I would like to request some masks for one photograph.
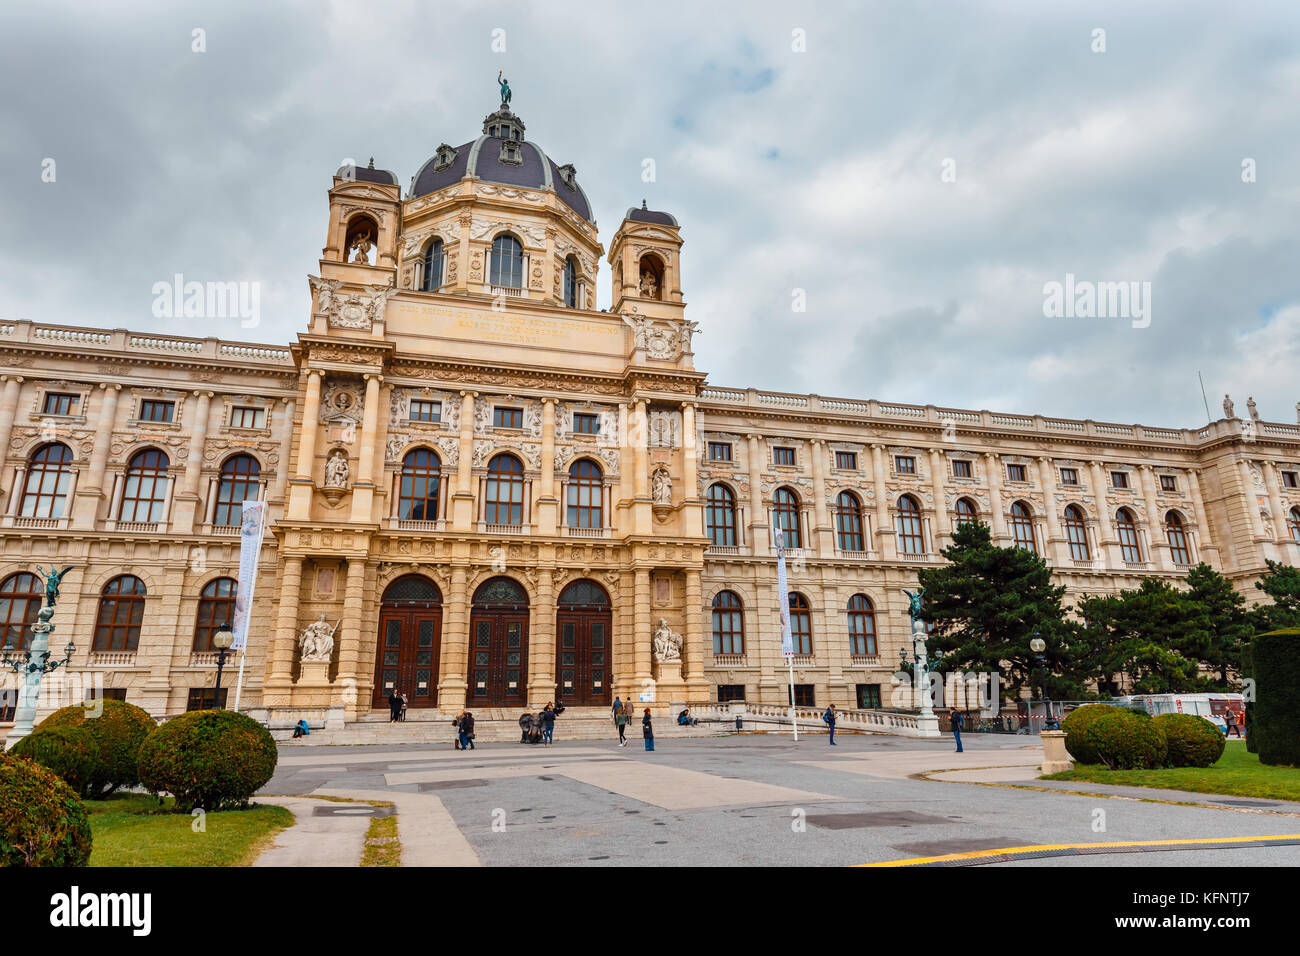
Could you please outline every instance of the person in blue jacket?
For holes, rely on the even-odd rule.
[[[950,714],[951,725],[956,744],[956,752],[961,753],[963,749],[961,737],[961,731],[964,725],[964,716],[960,711],[953,709]]]
[[[834,738],[837,715],[835,705],[831,704],[823,715],[823,721],[827,724],[829,731],[829,742],[832,746],[837,745]]]

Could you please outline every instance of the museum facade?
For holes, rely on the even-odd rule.
[[[779,607],[790,607],[798,704],[880,707],[909,633],[905,595],[965,520],[988,523],[997,542],[1039,552],[1074,596],[1134,588],[1144,576],[1177,578],[1203,559],[1250,595],[1266,560],[1300,557],[1300,426],[1231,417],[1187,430],[713,386],[696,366],[681,280],[682,231],[669,213],[631,207],[605,250],[574,166],[553,163],[504,104],[469,143],[440,146],[403,192],[393,172],[346,165],[332,179],[326,237],[304,330],[290,346],[0,321],[0,637],[10,652],[29,641],[42,590],[35,566],[73,566],[62,583],[53,646],[74,640],[69,672],[98,675],[105,691],[163,715],[212,704],[216,668],[212,638],[234,609],[242,501],[264,499],[271,517],[260,560],[243,686],[244,709],[338,708],[352,721],[379,711],[390,688],[406,693],[411,708],[520,710],[557,699],[573,706],[607,706],[615,695],[670,701],[788,701]],[[773,533],[780,526],[789,549],[789,591],[778,594]],[[610,311],[594,307],[602,257],[612,286]]]

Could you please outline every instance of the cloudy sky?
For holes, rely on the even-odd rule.
[[[1300,5],[1293,3],[1143,2],[654,3],[328,2],[117,3],[4,5],[0,16],[0,317],[287,343],[303,328],[325,229],[330,175],[348,157],[396,171],[403,186],[439,143],[471,140],[496,102],[496,70],[504,68],[529,134],[559,163],[575,163],[607,245],[626,208],[642,200],[678,216],[684,232],[683,283],[690,315],[701,323],[696,362],[716,384],[1179,426],[1204,422],[1199,369],[1216,419],[1226,391],[1243,407],[1252,393],[1265,420],[1294,422],[1300,384]],[[192,280],[261,282],[261,327],[153,318],[151,286],[177,272]],[[1150,283],[1149,319],[1044,316],[1045,283]],[[193,29],[205,30],[206,52],[192,52]],[[644,159],[655,160],[655,182],[642,182]],[[601,271],[600,306],[608,305],[608,269]],[[55,182],[41,180],[45,160],[55,160]],[[495,30],[504,30],[505,52],[493,51]]]

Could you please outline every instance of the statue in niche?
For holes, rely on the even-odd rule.
[[[665,619],[661,617],[653,635],[654,652],[656,661],[661,663],[680,662],[683,640],[681,636],[672,630]]]
[[[346,488],[349,476],[349,466],[346,454],[340,449],[336,449],[331,455],[327,461],[325,469],[325,478],[324,487],[329,488]]]
[[[330,661],[334,644],[334,634],[338,625],[330,626],[322,612],[318,621],[305,628],[300,638],[301,659],[303,662]]]
[[[348,252],[353,255],[351,262],[362,264],[369,264],[368,254],[372,244],[372,242],[369,232],[362,232],[354,238]]]
[[[651,298],[658,298],[658,285],[654,273],[647,269],[641,272],[640,281],[640,293],[642,297]]]
[[[672,488],[671,479],[666,471],[659,469],[653,474],[652,486],[653,501],[655,505],[670,505],[672,500]]]

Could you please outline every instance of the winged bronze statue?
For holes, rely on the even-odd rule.
[[[72,570],[74,566],[67,566],[57,572],[52,564],[47,572],[37,565],[37,571],[44,580],[45,584],[45,592],[46,606],[51,608],[56,605],[61,581],[68,571]]]

